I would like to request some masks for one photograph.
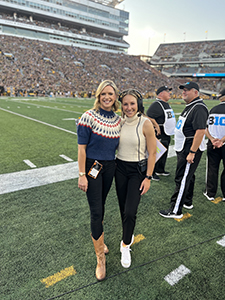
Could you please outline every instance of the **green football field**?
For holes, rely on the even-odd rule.
[[[0,165],[0,238],[1,242],[0,253],[0,300],[47,299],[155,299],[159,300],[178,299],[186,300],[194,299],[207,300],[224,299],[225,291],[224,282],[225,262],[225,229],[224,225],[225,203],[221,201],[221,191],[219,186],[216,201],[210,202],[203,195],[205,183],[206,154],[204,153],[196,174],[195,190],[192,210],[183,210],[184,218],[180,220],[162,218],[158,212],[169,207],[169,202],[175,186],[174,179],[176,164],[176,156],[168,157],[166,170],[171,172],[171,176],[161,178],[160,182],[152,181],[150,190],[142,197],[139,207],[135,232],[135,242],[131,248],[132,264],[128,270],[121,266],[119,248],[122,230],[114,183],[107,198],[104,226],[105,241],[110,251],[106,258],[107,262],[107,279],[98,283],[95,277],[96,258],[90,235],[90,223],[89,210],[85,194],[77,186],[77,141],[75,120],[79,118],[83,112],[92,107],[94,99],[48,98],[0,98],[0,126],[1,130]],[[177,115],[185,108],[183,100],[169,101]],[[205,101],[209,109],[216,105],[219,101]],[[146,110],[153,100],[143,100]]]

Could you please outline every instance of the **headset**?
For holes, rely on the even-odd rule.
[[[119,100],[122,104],[122,99],[127,95],[131,95],[135,97],[136,99],[137,97],[138,111],[138,112],[142,114],[143,112],[144,114],[144,111],[143,98],[141,94],[138,90],[134,89],[129,89],[122,91],[119,95],[118,101]]]

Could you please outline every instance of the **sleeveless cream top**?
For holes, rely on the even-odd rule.
[[[125,116],[125,121],[121,129],[120,137],[117,155],[117,158],[124,161],[132,162],[136,162],[143,159],[147,157],[146,150],[146,141],[145,137],[143,133],[143,125],[146,120],[149,121],[149,119],[143,116],[140,117],[139,118],[137,114],[131,118],[129,118]]]

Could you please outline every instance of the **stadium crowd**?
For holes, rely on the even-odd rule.
[[[164,75],[136,57],[120,53],[109,53],[93,50],[87,50],[70,46],[56,44],[35,40],[26,39],[10,36],[0,35],[0,86],[4,86],[6,90],[10,88],[17,95],[20,93],[26,94],[28,91],[32,91],[39,95],[46,95],[51,93],[55,95],[94,95],[96,86],[103,80],[109,78],[115,82],[120,90],[130,87],[137,88],[147,97],[153,97],[156,87],[162,85],[170,85],[175,93],[177,89],[177,84],[174,79],[169,79]]]
[[[160,61],[164,61],[166,62],[171,61],[175,62],[192,61],[199,61],[199,57],[206,59],[215,59],[225,57],[225,40],[217,41],[212,41],[190,42],[177,43],[165,44],[161,44],[153,56],[153,60]]]

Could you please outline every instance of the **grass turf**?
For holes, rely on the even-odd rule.
[[[173,191],[176,157],[167,159],[167,170],[171,171],[171,176],[161,178],[160,182],[152,182],[150,190],[142,197],[138,212],[135,235],[143,234],[146,238],[132,247],[132,266],[127,270],[121,267],[119,247],[121,236],[121,224],[114,184],[107,198],[104,228],[106,242],[110,250],[107,260],[107,280],[97,284],[95,277],[96,258],[90,236],[89,211],[85,194],[77,188],[77,179],[62,182],[1,195],[0,227],[1,249],[0,263],[1,275],[0,283],[2,299],[50,299],[56,297],[60,299],[199,299],[223,299],[225,289],[222,284],[225,265],[224,261],[224,248],[216,243],[225,233],[223,225],[224,203],[213,204],[203,196],[205,177],[205,152],[196,173],[196,182],[193,205],[195,209],[186,212],[191,213],[191,217],[181,222],[160,217],[157,211],[169,207],[169,199]],[[28,168],[21,160],[29,158],[40,167],[62,163],[59,153],[77,159],[76,136],[0,111],[1,132],[1,173],[19,171]],[[40,280],[59,272],[73,265],[77,273],[47,288]],[[192,271],[172,287],[163,278],[182,264]],[[49,115],[48,123],[64,118],[67,113],[61,115],[61,111],[46,108],[47,114],[35,117],[46,121]],[[20,114],[35,115],[31,111],[11,106],[10,102],[11,109],[20,110]],[[72,99],[59,99],[60,103],[74,102]],[[44,100],[45,105],[49,107],[52,102]],[[4,100],[0,100],[0,108],[5,105]],[[93,103],[84,99],[85,105]],[[219,188],[217,196],[221,196]],[[214,100],[210,105],[216,105]],[[181,111],[183,106],[179,105]]]

